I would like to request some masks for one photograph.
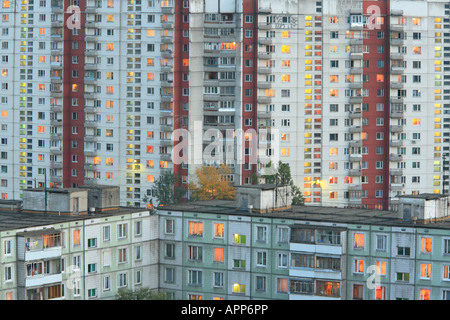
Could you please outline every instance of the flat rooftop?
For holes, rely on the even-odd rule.
[[[77,221],[111,216],[146,211],[148,210],[144,208],[136,208],[120,207],[120,208],[99,213],[80,215],[64,215],[40,213],[35,212],[31,213],[18,211],[0,210],[0,231],[30,228],[31,227],[43,226],[51,224],[64,223],[73,221]]]
[[[425,222],[415,221],[404,221],[399,219],[399,213],[392,211],[375,210],[355,208],[342,208],[318,206],[292,206],[291,208],[265,212],[248,212],[248,210],[240,209],[236,201],[226,200],[213,200],[209,201],[200,201],[184,203],[177,205],[170,205],[158,208],[159,210],[217,214],[224,214],[257,217],[282,218],[305,221],[334,223],[375,225],[384,226],[411,227],[422,227],[429,228],[450,229],[450,219],[438,221],[429,221]]]

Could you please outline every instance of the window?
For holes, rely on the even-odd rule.
[[[103,226],[103,239],[104,243],[106,241],[110,241],[110,226]]]
[[[222,223],[214,223],[214,237],[219,238],[224,238],[224,224]]]
[[[364,285],[356,284],[354,284],[353,287],[353,299],[363,299]]]
[[[431,263],[422,263],[420,266],[420,275],[421,279],[431,279]]]
[[[73,244],[74,246],[79,245],[80,245],[80,230],[74,230],[73,233]]]
[[[354,236],[354,249],[364,249],[365,234],[359,233],[355,233]]]
[[[127,223],[117,224],[117,235],[118,239],[123,239],[127,238],[128,234],[128,225]]]
[[[267,227],[263,226],[257,226],[256,230],[257,232],[257,234],[256,241],[261,242],[266,242],[267,240]]]
[[[365,269],[364,268],[364,260],[360,259],[356,259],[355,261],[354,259],[354,268],[353,272],[356,273],[364,273]]]
[[[214,262],[218,262],[223,263],[224,261],[224,248],[214,248]]]
[[[202,261],[202,258],[203,248],[199,246],[188,246],[188,259],[191,260],[198,261]]]
[[[385,235],[376,235],[376,250],[379,251],[386,251],[387,247],[386,243],[387,241],[387,236]]]
[[[277,292],[280,293],[287,293],[288,285],[288,279],[286,278],[278,278],[277,281]]]
[[[188,270],[188,283],[189,285],[200,286],[202,285],[202,271],[196,270]]]
[[[189,236],[202,236],[203,234],[203,223],[201,222],[193,221],[189,221],[188,225],[188,232]]]
[[[421,252],[424,253],[431,253],[432,251],[432,238],[424,237],[422,237],[421,240]]]

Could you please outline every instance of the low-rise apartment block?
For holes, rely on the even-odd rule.
[[[301,206],[280,209],[284,195],[283,188],[272,186],[273,198],[278,200],[278,207],[260,208],[247,188],[238,188],[237,199],[248,198],[244,201],[219,201],[195,203],[160,208],[160,289],[170,291],[175,299],[221,299],[346,300],[360,299],[369,300],[420,300],[441,300],[450,298],[450,226],[447,212],[439,209],[432,218],[424,214],[430,208],[438,208],[439,203],[448,201],[448,196],[429,194],[403,197],[398,212],[347,208]],[[257,186],[261,190],[267,191],[267,187]],[[405,215],[404,210],[414,213]],[[246,208],[241,203],[249,203]]]
[[[157,215],[151,215],[149,210],[124,208],[118,207],[118,196],[115,208],[111,207],[106,210],[87,210],[89,189],[61,190],[54,198],[49,196],[49,208],[56,207],[58,203],[51,203],[51,199],[58,199],[60,209],[67,201],[61,201],[62,194],[66,197],[79,212],[62,212],[40,209],[36,206],[29,207],[30,203],[35,204],[37,200],[24,201],[24,206],[21,211],[0,210],[0,244],[1,248],[0,271],[0,299],[13,300],[41,300],[60,299],[73,300],[96,299],[113,299],[119,288],[135,289],[141,287],[157,289],[157,277],[153,276],[157,271]],[[29,190],[25,197],[34,197],[43,190]],[[76,206],[73,194],[80,195],[81,199]],[[39,199],[44,202],[41,194]]]

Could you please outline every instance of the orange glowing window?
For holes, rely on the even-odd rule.
[[[105,175],[107,180],[109,180],[113,179],[113,173],[111,172],[106,172],[106,174]]]
[[[282,31],[282,38],[290,38],[291,36],[291,32],[289,31]]]
[[[46,28],[39,28],[39,35],[45,35],[46,33]]]
[[[114,22],[114,15],[107,15],[107,22]]]
[[[425,264],[421,264],[421,277],[424,278],[430,278],[431,276],[431,264],[429,263],[423,263]]]
[[[148,58],[147,61],[147,66],[154,66],[154,59],[152,58]]]
[[[377,74],[376,81],[379,82],[384,82],[384,75],[382,74]]]
[[[345,177],[345,183],[350,184],[354,183],[353,182],[353,177]]]
[[[109,100],[107,100],[106,103],[106,108],[112,108],[113,106],[113,101]]]
[[[113,94],[114,90],[113,86],[107,86],[106,88],[106,92],[109,94]]]
[[[10,6],[10,1],[3,1],[3,8],[9,8]]]
[[[420,300],[430,300],[430,296],[431,294],[430,289],[421,289],[420,292]]]
[[[44,161],[45,160],[45,156],[42,154],[38,154],[38,161]]]
[[[153,29],[149,29],[147,32],[147,36],[150,37],[154,37],[155,35],[155,30]]]
[[[147,147],[147,153],[154,153],[154,147],[149,145]]]
[[[106,50],[109,51],[113,51],[114,49],[114,43],[107,43],[106,46]]]
[[[287,292],[288,283],[288,279],[284,278],[279,278],[277,282],[277,291],[280,292]]]
[[[222,42],[221,45],[221,50],[235,50],[236,46],[236,42],[232,42],[228,43],[226,42]]]
[[[224,224],[222,223],[214,223],[214,237],[219,238],[223,238],[224,236]]]
[[[148,160],[146,161],[147,167],[148,168],[154,168],[154,160]]]
[[[163,169],[166,169],[168,166],[168,162],[166,161],[160,161],[159,163],[159,167]]]
[[[41,91],[45,91],[45,84],[38,84],[38,90]]]
[[[214,262],[224,262],[224,248],[214,248]]]
[[[106,122],[113,122],[113,115],[106,115]]]
[[[330,75],[330,82],[338,82],[339,80],[339,76],[337,75]]]
[[[113,165],[113,158],[106,158],[106,165]]]
[[[364,271],[364,260],[355,260],[354,271],[356,273],[363,273]]]
[[[337,184],[338,178],[336,177],[330,177],[329,179],[329,183],[332,184]]]
[[[203,223],[201,222],[193,221],[189,221],[188,227],[188,231],[190,236],[202,236],[203,234]]]
[[[154,73],[147,73],[147,80],[153,81],[155,78]]]
[[[2,110],[1,113],[1,117],[7,117],[8,115],[8,111],[4,110]]]
[[[282,82],[290,82],[290,75],[282,75],[281,78]]]
[[[420,117],[419,119],[413,119],[413,125],[419,126],[421,122],[421,121]]]
[[[80,245],[80,230],[74,230],[73,233],[73,245]]]
[[[183,66],[187,67],[188,65],[189,67],[189,59],[183,59]]]
[[[376,262],[377,270],[377,274],[382,275],[386,275],[386,269],[387,263],[384,261],[378,261]]]
[[[38,126],[38,132],[41,133],[45,133],[45,126]]]
[[[72,92],[77,92],[78,90],[78,84],[73,84],[72,87]]]
[[[100,164],[101,162],[101,157],[94,157],[93,159],[93,163],[96,164]]]
[[[154,182],[154,175],[147,175],[147,182]]]
[[[45,56],[39,56],[38,58],[38,62],[41,63],[45,63]]]
[[[376,289],[376,300],[385,300],[385,291],[386,291],[384,286],[377,286]]]
[[[365,235],[361,233],[355,233],[354,236],[354,248],[364,248]]]

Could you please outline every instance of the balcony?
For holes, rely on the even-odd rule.
[[[271,52],[258,52],[258,58],[264,60],[269,60],[273,58],[273,53]]]
[[[398,154],[390,154],[390,158],[389,158],[391,162],[398,162],[402,161],[403,158],[402,155]]]
[[[404,45],[404,41],[406,41],[402,38],[391,38],[391,45],[394,46],[402,46]]]
[[[362,191],[362,189],[363,189],[361,184],[352,184],[354,185],[349,185],[349,191]]]
[[[362,161],[362,155],[360,154],[350,154],[349,157],[349,161],[352,162],[358,162]]]
[[[402,176],[403,174],[403,169],[397,168],[390,168],[390,170],[389,171],[391,176]]]
[[[360,111],[351,111],[349,115],[349,118],[354,119],[363,117],[362,116],[362,112]]]
[[[62,281],[62,274],[60,273],[56,273],[54,274],[44,274],[27,277],[25,279],[25,287],[27,288],[36,287],[40,287],[56,283],[61,283]]]
[[[350,97],[350,103],[352,103],[359,104],[363,102],[363,97],[361,96],[354,96]]]
[[[50,168],[53,169],[62,169],[62,162],[58,162],[52,161],[50,163]]]
[[[401,82],[391,82],[390,84],[390,88],[393,89],[402,89],[404,86],[405,85]]]
[[[404,187],[404,184],[402,183],[391,183],[390,186],[391,191],[402,191]]]
[[[349,130],[351,134],[352,133],[362,133],[362,127],[360,126],[351,126]]]
[[[353,89],[359,89],[363,88],[363,83],[362,81],[358,81],[356,82],[351,82],[350,84],[350,88]]]
[[[350,141],[349,145],[351,146],[349,147],[362,147],[362,141],[360,140],[352,140],[354,141]]]
[[[264,119],[271,119],[272,115],[271,116],[271,112],[263,111],[258,111],[257,116],[259,117],[257,118]]]
[[[391,125],[390,127],[390,131],[393,133],[399,133],[403,132],[403,126],[399,125]]]
[[[174,7],[162,7],[161,10],[162,13],[165,14],[174,14]]]
[[[258,82],[257,85],[258,89],[271,89],[272,87],[272,83],[270,82]]]
[[[261,74],[271,74],[272,72],[272,68],[268,67],[259,67],[258,69],[258,73]]]
[[[265,31],[272,30],[272,24],[270,23],[271,24],[265,23],[260,23],[259,26],[259,30]]]
[[[404,112],[402,111],[392,111],[390,115],[390,117],[395,119],[402,118],[403,118],[404,114]]]
[[[390,56],[391,60],[404,60],[404,55],[400,53],[391,53]]]
[[[259,40],[259,44],[262,45],[269,45],[273,44],[274,41],[272,37],[260,37]]]
[[[88,120],[87,119],[84,123],[84,127],[89,128],[96,128],[98,124],[98,121]]]
[[[361,67],[353,67],[351,68],[350,69],[350,73],[353,74],[363,74],[363,68]]]
[[[400,75],[404,73],[405,69],[404,67],[400,66],[394,66],[392,67],[391,68],[391,74],[396,75]]]
[[[362,170],[360,169],[350,169],[348,174],[350,175],[348,176],[361,176],[362,174]]]
[[[401,9],[391,9],[391,16],[402,16],[403,14],[403,10]]]
[[[399,147],[403,146],[403,140],[391,140],[390,146],[393,147]]]
[[[400,96],[391,96],[390,98],[390,102],[393,104],[403,104],[404,98]]]
[[[272,101],[272,97],[262,96],[258,96],[257,102],[261,104],[270,104]]]

